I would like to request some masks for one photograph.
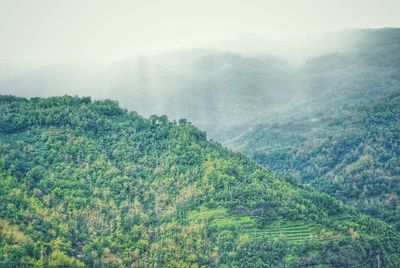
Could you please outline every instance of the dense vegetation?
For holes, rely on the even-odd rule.
[[[303,118],[289,118],[279,123],[260,125],[241,138],[236,144],[242,144],[242,149],[259,162],[278,172],[311,184],[318,189],[340,198],[349,204],[353,205],[365,213],[379,218],[395,225],[400,230],[400,110],[400,92],[381,99],[364,104],[347,107],[334,111],[330,111]]]
[[[308,183],[317,189],[339,198],[363,212],[392,224],[400,231],[400,203],[399,199],[400,185],[399,119],[400,71],[400,29],[381,29],[379,30],[352,31],[347,39],[355,39],[353,47],[334,53],[319,56],[309,60],[299,71],[308,87],[298,90],[307,97],[299,97],[292,109],[282,110],[272,115],[267,113],[254,123],[248,123],[234,127],[225,133],[223,144],[244,152],[260,163],[282,175],[286,175],[290,180],[297,179],[297,183]]]
[[[93,101],[89,98],[65,97],[23,99],[10,96],[1,96],[0,102],[0,266],[5,267],[69,267],[98,266],[116,267],[139,266],[192,267],[280,267],[318,266],[323,267],[396,267],[400,264],[399,235],[389,224],[358,213],[326,194],[319,193],[306,186],[297,186],[273,175],[246,157],[229,151],[217,144],[206,139],[206,135],[184,120],[169,122],[166,116],[152,116],[148,119],[122,109],[113,101]]]

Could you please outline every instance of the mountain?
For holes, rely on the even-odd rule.
[[[367,101],[394,93],[400,87],[400,48],[400,28],[384,28],[382,29],[363,29],[345,30],[327,34],[320,38],[316,37],[301,45],[294,40],[284,46],[272,45],[270,39],[264,42],[260,39],[242,37],[247,47],[256,45],[270,49],[265,49],[262,54],[241,53],[237,51],[218,48],[179,50],[157,55],[134,57],[105,64],[75,62],[37,67],[14,65],[8,62],[0,63],[0,70],[10,70],[0,75],[0,93],[26,97],[82,94],[91,96],[95,99],[113,98],[119,101],[122,106],[148,116],[152,114],[165,114],[172,119],[186,118],[207,132],[209,136],[224,144],[242,134],[255,125],[299,114],[307,114],[321,110],[339,108],[343,105]],[[278,53],[272,46],[283,48],[290,44],[292,52]],[[303,60],[299,62],[293,59],[301,55]]]
[[[38,67],[33,69],[14,73],[0,79],[0,92],[27,97],[61,95],[67,94],[72,95],[83,92],[97,99],[111,98],[119,100],[122,106],[135,110],[147,116],[154,114],[165,114],[174,119],[185,118],[205,129],[212,134],[217,133],[219,129],[249,120],[262,111],[266,105],[276,107],[280,104],[287,101],[293,90],[290,74],[293,68],[283,59],[271,56],[248,57],[239,54],[212,49],[203,50],[182,50],[155,56],[141,57],[136,57],[99,66],[83,63],[74,63]],[[280,91],[279,95],[274,93]]]
[[[260,163],[281,174],[297,178],[302,182],[309,183],[318,189],[338,197],[347,203],[356,207],[365,213],[393,224],[400,230],[400,204],[399,200],[400,188],[400,149],[399,145],[400,137],[400,92],[363,104],[347,106],[335,111],[329,111],[299,118],[289,118],[278,123],[267,123],[256,127],[238,139],[234,141],[238,149],[250,155]]]
[[[361,214],[329,196],[307,187],[288,182],[266,170],[245,156],[229,151],[218,144],[207,140],[206,135],[183,119],[178,122],[169,122],[166,116],[152,116],[148,119],[120,108],[114,100],[93,101],[89,98],[68,97],[36,98],[27,99],[10,96],[0,96],[0,204],[0,262],[2,267],[79,267],[90,266],[125,267],[129,266],[202,267],[291,267],[308,266],[331,267],[396,267],[400,263],[399,234],[387,223]]]
[[[223,143],[227,146],[242,151],[269,168],[283,175],[296,178],[303,183],[308,183],[321,190],[337,197],[366,213],[395,225],[400,230],[399,197],[399,180],[400,174],[398,168],[400,162],[398,146],[400,77],[400,31],[393,29],[383,29],[358,32],[359,41],[353,47],[344,52],[325,55],[311,59],[302,68],[309,85],[305,101],[289,110],[259,118],[256,123],[247,123],[232,129]]]

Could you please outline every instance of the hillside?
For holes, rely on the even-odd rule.
[[[346,106],[335,111],[327,111],[309,116],[288,118],[282,122],[259,125],[234,142],[238,149],[243,151],[252,156],[256,161],[281,174],[296,178],[301,182],[309,183],[322,191],[338,197],[347,203],[353,205],[365,213],[393,224],[400,230],[400,204],[399,200],[400,188],[400,120],[400,92],[377,100],[358,105]]]
[[[306,186],[297,186],[274,175],[246,157],[232,152],[207,139],[205,134],[184,120],[170,123],[165,116],[152,116],[148,119],[122,109],[113,101],[93,101],[89,98],[63,97],[22,99],[3,95],[0,99],[0,226],[0,263],[2,267],[22,266],[53,267],[105,266],[109,267],[146,266],[185,267],[280,267],[316,266],[321,267],[398,267],[400,262],[399,235],[389,224],[358,213],[325,194],[319,193]]]

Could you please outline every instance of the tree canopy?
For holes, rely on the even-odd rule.
[[[10,96],[0,96],[0,267],[80,267],[89,266],[104,267],[153,266],[176,267],[247,267],[352,266],[356,267],[375,266],[396,267],[400,262],[399,235],[392,226],[382,221],[363,215],[327,194],[320,193],[307,186],[301,186],[273,174],[243,155],[234,153],[207,139],[206,134],[185,121],[169,122],[166,116],[153,116],[147,119],[119,107],[115,101],[93,101],[89,98],[63,97],[22,99]]]

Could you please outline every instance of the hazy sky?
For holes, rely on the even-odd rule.
[[[69,59],[116,59],[144,52],[165,50],[182,47],[188,47],[214,40],[224,39],[239,33],[251,33],[270,36],[277,36],[326,31],[344,28],[363,28],[396,27],[400,26],[400,0],[394,0],[241,0],[200,0],[196,1],[186,0],[134,0],[128,1],[114,0],[0,0],[0,59],[40,60]]]

